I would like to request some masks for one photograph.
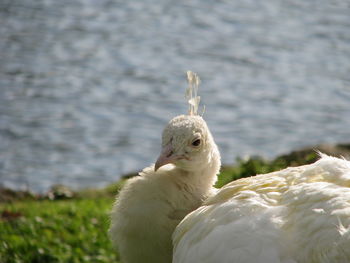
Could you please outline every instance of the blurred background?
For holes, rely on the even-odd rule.
[[[232,164],[238,156],[261,155],[268,158],[302,147],[323,143],[350,142],[350,2],[326,0],[272,0],[268,1],[248,0],[233,1],[187,0],[170,1],[144,0],[123,1],[113,0],[1,0],[0,7],[0,186],[18,189],[28,188],[34,191],[45,191],[53,184],[64,184],[76,188],[102,186],[117,180],[123,174],[141,169],[156,160],[160,149],[160,138],[163,127],[173,117],[187,112],[187,104],[184,98],[186,85],[185,73],[188,69],[197,72],[201,78],[200,94],[206,107],[205,118],[219,146],[224,164]]]

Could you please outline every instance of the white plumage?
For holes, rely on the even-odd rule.
[[[112,223],[110,231],[111,239],[117,246],[124,263],[138,263],[143,262],[162,263],[171,262],[172,254],[172,243],[171,236],[175,228],[186,215],[200,206],[210,194],[218,172],[220,168],[220,155],[211,135],[203,119],[198,116],[181,115],[172,119],[163,132],[163,150],[156,164],[143,170],[138,177],[130,179],[122,189],[117,200],[112,213]],[[176,164],[171,166],[166,164],[170,162]]]
[[[197,114],[199,99],[196,92],[199,81],[197,75],[188,72],[190,115],[181,115],[171,120],[163,132],[161,153],[155,165],[144,169],[139,176],[129,180],[120,192],[112,212],[110,235],[113,242],[118,248],[123,263],[168,263],[224,263],[228,262],[241,263],[341,263],[350,262],[350,162],[344,160],[323,155],[319,161],[310,165],[287,169],[273,173],[238,180],[229,184],[217,191],[212,187],[220,168],[220,154],[205,121]]]
[[[314,164],[282,170],[278,172],[237,180],[223,187],[217,194],[205,201],[204,205],[187,216],[177,228],[174,234],[174,262],[178,263],[187,262],[221,262],[250,263],[254,262],[267,263],[335,263],[350,262],[350,162],[345,160],[323,155],[321,159]]]

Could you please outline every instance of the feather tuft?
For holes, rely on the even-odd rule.
[[[191,71],[187,71],[187,75],[188,87],[186,91],[186,98],[188,99],[189,107],[189,115],[198,115],[198,109],[200,101],[200,96],[197,96],[198,88],[200,83],[200,79],[198,75],[195,73]]]

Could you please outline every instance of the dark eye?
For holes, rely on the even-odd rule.
[[[201,140],[200,139],[196,139],[196,140],[192,142],[192,146],[199,146],[201,142]]]

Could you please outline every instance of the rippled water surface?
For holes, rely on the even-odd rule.
[[[350,142],[350,1],[303,0],[269,1],[248,0],[234,1],[185,0],[175,1],[137,0],[133,1],[83,0],[64,1],[44,0],[2,0],[0,7],[0,185],[16,188],[28,187],[37,191],[45,191],[51,184],[62,183],[75,187],[100,186],[117,179],[123,173],[138,170],[154,161],[158,155],[162,128],[171,117],[187,112],[184,94],[186,86],[184,72],[189,69],[199,73],[202,79],[200,90],[202,100],[206,107],[205,117],[220,148],[224,163],[232,163],[236,157],[248,154],[259,154],[269,157],[303,146],[324,142]]]

